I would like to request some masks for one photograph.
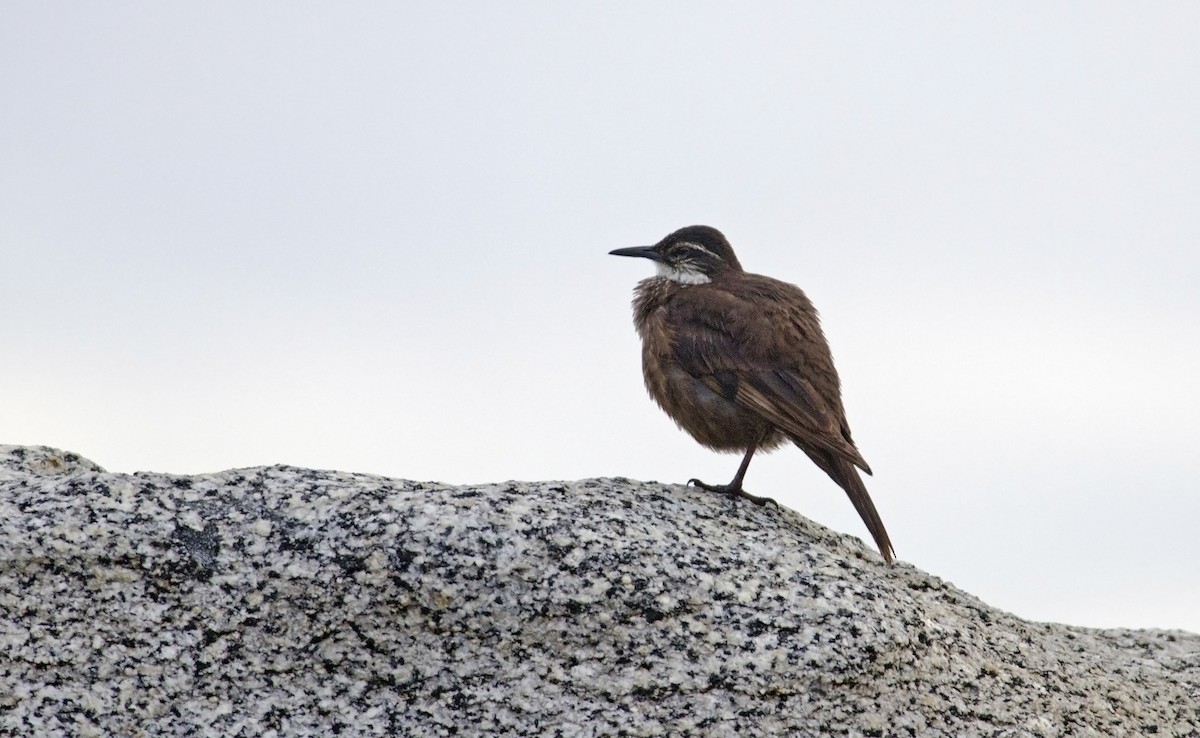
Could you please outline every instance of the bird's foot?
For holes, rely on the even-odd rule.
[[[719,485],[711,485],[693,477],[687,484],[712,492],[723,494],[727,494],[745,499],[759,506],[765,506],[768,502],[778,508],[779,504],[771,498],[763,496],[757,496],[747,492],[739,486],[735,486],[731,484]]]

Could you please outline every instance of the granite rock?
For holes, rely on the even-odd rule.
[[[542,736],[1200,736],[1200,636],[1178,631],[1097,630],[1022,621],[904,563],[889,568],[857,539],[833,533],[786,509],[764,508],[690,488],[618,479],[452,486],[279,465],[195,476],[109,473],[77,455],[43,447],[0,446],[0,735],[109,736],[537,735]]]

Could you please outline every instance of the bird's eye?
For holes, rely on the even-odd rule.
[[[707,248],[698,244],[689,242],[681,242],[678,247],[678,253],[681,257],[693,260],[715,260],[719,261],[719,257]]]

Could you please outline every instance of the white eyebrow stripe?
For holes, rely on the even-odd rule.
[[[691,242],[681,242],[681,246],[688,246],[694,248],[707,254],[715,259],[721,260],[717,255],[705,247],[697,243]]]

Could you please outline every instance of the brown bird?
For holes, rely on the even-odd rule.
[[[707,490],[740,496],[761,505],[769,500],[743,491],[742,483],[752,456],[758,450],[769,451],[790,440],[845,490],[888,564],[894,560],[894,548],[857,470],[872,472],[853,442],[842,405],[839,379],[815,308],[802,290],[791,284],[744,271],[727,239],[716,228],[692,225],[672,233],[655,245],[616,249],[611,255],[645,257],[655,262],[657,275],[639,282],[635,291],[634,322],[643,344],[643,374],[648,393],[671,418],[701,444],[716,451],[742,451],[745,455],[731,483],[713,486],[692,478],[689,483]]]

